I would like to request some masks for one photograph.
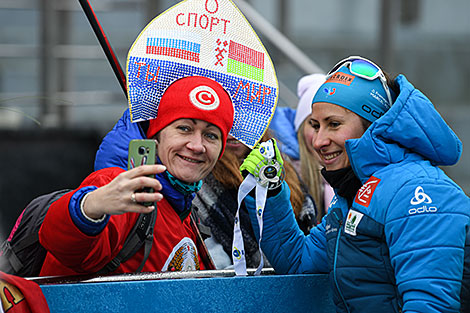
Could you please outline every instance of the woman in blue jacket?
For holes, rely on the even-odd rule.
[[[374,62],[360,57],[350,57],[336,64],[314,98],[309,122],[314,132],[312,143],[324,166],[322,174],[335,189],[335,195],[322,222],[306,236],[298,228],[289,203],[289,189],[286,183],[269,192],[265,208],[261,247],[277,273],[329,273],[337,312],[458,312],[462,302],[462,311],[468,296],[468,275],[463,280],[465,256],[468,274],[469,256],[470,200],[458,185],[451,180],[438,166],[456,164],[462,152],[461,142],[424,95],[410,84],[402,74],[392,82]],[[256,176],[262,162],[266,162],[256,148],[246,159],[240,168]],[[245,200],[255,232],[259,233],[254,199],[248,196]],[[282,159],[276,155],[277,161],[282,165]]]

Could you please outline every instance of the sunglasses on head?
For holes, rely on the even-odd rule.
[[[348,66],[350,72],[356,76],[360,77],[364,79],[372,81],[378,78],[382,84],[387,96],[389,109],[392,103],[392,99],[385,75],[379,66],[369,60],[359,56],[351,56],[344,59],[339,62],[329,71],[327,75],[327,79],[337,72],[338,70],[344,66]]]

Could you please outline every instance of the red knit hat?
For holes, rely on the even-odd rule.
[[[147,133],[147,138],[152,138],[155,134],[168,125],[178,119],[185,118],[202,120],[215,125],[219,128],[222,134],[222,149],[219,158],[223,154],[225,147],[228,134],[232,126],[234,118],[234,109],[231,98],[225,89],[217,82],[210,78],[199,76],[192,76],[179,79],[172,83],[165,91],[161,98],[158,108],[157,117],[149,121],[149,127]]]

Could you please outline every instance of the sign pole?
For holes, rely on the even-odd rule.
[[[126,78],[118,60],[99,22],[88,0],[79,0],[79,4],[80,3],[84,12],[87,17],[90,24],[103,50],[124,93],[127,99]]]

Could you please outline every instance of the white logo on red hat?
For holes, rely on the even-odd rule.
[[[206,110],[212,110],[216,109],[219,105],[220,101],[218,95],[213,89],[208,86],[198,86],[191,91],[189,95],[190,100],[192,104],[201,109]]]

